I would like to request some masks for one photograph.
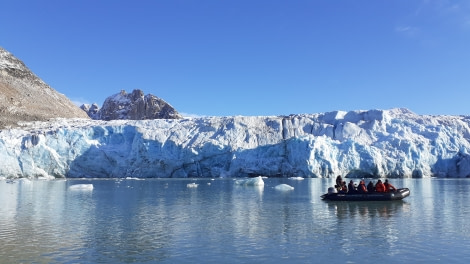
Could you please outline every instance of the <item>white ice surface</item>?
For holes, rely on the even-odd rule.
[[[245,116],[190,118],[178,120],[154,120],[132,121],[128,120],[104,121],[77,119],[60,119],[47,122],[24,123],[22,129],[0,130],[0,175],[11,177],[34,177],[38,178],[77,177],[101,178],[106,177],[135,177],[139,178],[154,177],[204,177],[208,178],[257,176],[310,177],[335,177],[339,175],[354,177],[470,177],[470,116],[428,116],[415,114],[405,109],[392,109],[348,112],[337,111],[326,113],[283,116]]]

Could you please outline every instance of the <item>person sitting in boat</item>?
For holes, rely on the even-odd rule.
[[[367,190],[364,180],[361,180],[357,188],[357,191],[360,193],[367,193]]]
[[[386,190],[385,186],[380,179],[379,179],[375,186],[375,191],[378,192],[385,192]]]
[[[370,181],[367,186],[368,193],[369,192],[374,192],[375,190],[375,189],[374,185],[372,181]]]
[[[384,184],[385,188],[385,192],[390,192],[388,191],[396,192],[397,190],[393,185],[388,182],[388,179],[386,179]]]
[[[336,183],[335,187],[339,193],[340,190],[341,192],[342,186],[343,181],[341,175],[338,175],[336,179]]]
[[[356,188],[354,184],[353,180],[350,180],[349,184],[348,185],[348,193],[351,194],[356,193]]]
[[[344,194],[348,193],[348,189],[345,181],[343,181],[341,185],[340,191],[338,192],[342,193],[346,193]]]

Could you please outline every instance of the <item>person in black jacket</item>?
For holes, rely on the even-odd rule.
[[[375,189],[374,185],[372,181],[370,181],[367,186],[368,193],[369,192],[374,192],[375,190]]]
[[[337,189],[338,193],[342,188],[341,189],[343,181],[341,175],[338,175],[336,179],[336,183],[335,188]]]
[[[354,184],[353,180],[350,180],[349,184],[348,185],[348,193],[353,194],[351,193],[356,193],[356,188]]]

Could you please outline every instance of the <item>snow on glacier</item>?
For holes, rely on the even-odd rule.
[[[470,177],[470,116],[428,116],[415,114],[406,109],[386,110],[352,111],[336,111],[328,113],[262,117],[252,116],[211,117],[164,120],[165,119],[135,121],[127,120],[106,121],[78,119],[60,119],[48,122],[25,123],[18,129],[0,131],[0,175],[11,177],[91,177],[95,178],[112,177],[212,177],[241,177],[261,175],[271,177],[335,177],[339,175],[351,177]]]

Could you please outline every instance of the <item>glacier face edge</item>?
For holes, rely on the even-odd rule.
[[[415,114],[405,109],[348,111],[339,111],[317,114],[262,117],[235,116],[231,117],[209,117],[172,120],[166,119],[133,121],[127,120],[103,121],[80,119],[59,119],[49,122],[25,123],[22,129],[4,130],[0,131],[0,158],[2,162],[0,174],[10,177],[89,177],[94,178],[125,177],[236,177],[264,175],[270,177],[335,177],[341,175],[348,177],[470,177],[470,135],[469,116],[425,116]]]

